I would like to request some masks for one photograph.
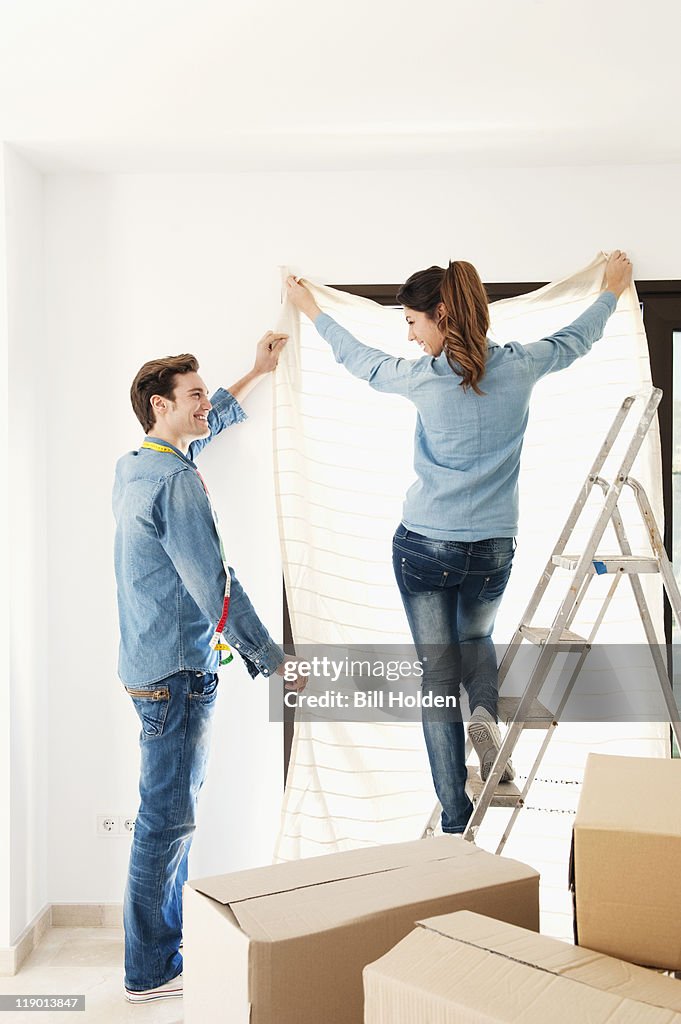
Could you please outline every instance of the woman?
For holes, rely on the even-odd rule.
[[[346,369],[379,391],[398,393],[410,399],[417,408],[414,457],[417,479],[406,495],[402,520],[393,537],[394,570],[417,652],[424,661],[423,688],[436,694],[458,693],[459,679],[466,688],[470,710],[469,736],[480,759],[482,779],[488,777],[501,743],[497,719],[497,661],[491,636],[495,617],[511,572],[518,518],[518,472],[532,389],[541,376],[567,367],[601,337],[607,321],[632,278],[632,265],[624,252],[616,250],[607,261],[601,295],[575,322],[537,343],[497,345],[488,338],[489,314],[487,297],[479,275],[470,263],[460,261],[414,273],[396,294],[409,326],[409,340],[418,343],[425,355],[411,362],[363,345],[319,308],[310,292],[294,276],[287,279],[288,298],[310,319]],[[466,792],[465,739],[461,717],[423,711],[423,726],[435,789],[442,806],[442,828],[445,833],[463,833],[473,808]],[[514,778],[510,760],[501,782]]]

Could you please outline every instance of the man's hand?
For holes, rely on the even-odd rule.
[[[322,311],[317,304],[308,288],[301,284],[297,278],[292,275],[287,278],[286,283],[286,289],[287,295],[291,302],[313,322]]]
[[[256,348],[256,355],[253,369],[228,389],[236,400],[241,402],[260,380],[268,373],[275,369],[284,346],[288,339],[288,334],[279,334],[269,331],[259,341]]]
[[[633,270],[631,261],[627,257],[626,253],[619,250],[615,250],[610,254],[605,268],[603,286],[603,290],[611,291],[619,298],[621,295],[631,283]]]
[[[308,677],[299,671],[299,663],[297,659],[293,657],[287,657],[286,660],[279,665],[275,671],[279,675],[284,676],[285,672],[290,681],[285,681],[284,685],[286,690],[301,692],[305,689],[308,681]],[[296,677],[293,681],[291,676],[295,673]]]
[[[288,339],[288,335],[268,331],[260,340],[257,345],[255,362],[253,369],[255,373],[260,374],[271,372],[275,369],[284,346]]]

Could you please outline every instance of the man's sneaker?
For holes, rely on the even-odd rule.
[[[139,1003],[173,997],[179,997],[183,995],[183,983],[182,974],[179,975],[162,985],[152,989],[140,991],[131,991],[126,988],[125,993],[126,999],[133,1003]]]
[[[483,781],[489,776],[501,745],[501,735],[498,726],[488,711],[480,705],[472,712],[468,727],[468,735],[480,761],[480,774]],[[500,780],[501,784],[514,780],[515,774],[510,758]]]

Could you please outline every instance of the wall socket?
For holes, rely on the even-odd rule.
[[[96,818],[96,831],[97,835],[114,835],[118,833],[118,820],[115,815],[107,814],[99,814]]]
[[[135,815],[98,814],[96,817],[96,835],[101,836],[124,835],[130,835],[134,832],[135,819]]]

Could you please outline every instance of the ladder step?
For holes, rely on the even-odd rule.
[[[513,807],[517,806],[520,800],[521,794],[520,790],[512,783],[497,784],[490,806],[497,807]],[[484,785],[479,773],[479,769],[468,767],[468,780],[467,787],[470,797],[474,804],[478,801]]]
[[[658,560],[651,556],[629,555],[618,554],[610,555],[601,555],[595,554],[590,570],[592,574],[600,574],[621,572],[627,574],[646,574],[659,573],[660,570]],[[563,554],[551,556],[553,564],[559,567],[571,570],[575,570],[582,556]]]
[[[534,728],[545,729],[551,727],[555,719],[552,712],[535,699],[532,703],[529,713],[523,724],[523,728]],[[505,724],[510,724],[513,720],[521,700],[520,697],[500,697],[498,699],[498,719]]]
[[[537,627],[526,625],[521,625],[518,630],[526,639],[535,644],[540,645],[544,644],[551,632],[550,628]],[[582,646],[588,643],[587,639],[567,629],[564,629],[559,640],[559,645],[573,645]]]

